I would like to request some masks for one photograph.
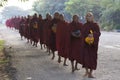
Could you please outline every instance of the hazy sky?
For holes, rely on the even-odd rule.
[[[32,5],[34,1],[37,1],[35,0],[31,0],[24,2],[19,1],[21,0],[8,0],[8,2],[2,7],[0,7],[0,20],[2,18],[1,15],[1,13],[4,8],[4,7],[9,6],[16,6],[24,10],[27,10],[32,8]]]
[[[32,5],[35,0],[30,0],[26,2],[20,2],[20,0],[8,0],[8,2],[6,6],[17,6],[25,10],[33,8],[32,7]]]

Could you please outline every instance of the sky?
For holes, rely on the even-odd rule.
[[[24,2],[19,1],[21,0],[8,0],[8,2],[2,7],[0,7],[0,19],[2,19],[1,11],[2,12],[4,8],[5,7],[12,6],[16,6],[24,10],[27,10],[32,9],[33,2],[37,0],[31,0]]]
[[[25,10],[31,9],[32,7],[32,5],[35,0],[31,0],[24,2],[19,1],[21,0],[8,0],[8,2],[6,6],[16,6],[21,8]]]

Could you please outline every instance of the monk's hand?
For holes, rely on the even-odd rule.
[[[80,34],[78,35],[73,34],[74,37],[79,38],[80,38]]]
[[[80,34],[75,37],[79,38],[80,36]]]
[[[92,38],[93,36],[93,34],[88,34],[88,37]]]

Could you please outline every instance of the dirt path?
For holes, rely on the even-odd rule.
[[[71,72],[70,62],[68,61],[69,66],[67,67],[63,67],[63,65],[58,63],[57,62],[57,56],[55,60],[51,60],[51,56],[47,55],[49,54],[44,51],[46,50],[40,50],[40,47],[34,47],[27,43],[26,42],[25,40],[21,40],[19,35],[17,31],[8,29],[5,27],[0,27],[0,33],[1,37],[0,38],[4,39],[6,41],[6,45],[10,47],[12,47],[11,50],[10,54],[12,55],[12,63],[14,68],[16,68],[17,72],[15,75],[16,80],[120,80],[119,73],[120,75],[120,42],[116,39],[119,39],[120,41],[119,34],[120,33],[111,33],[103,32],[101,38],[99,49],[98,58],[98,67],[94,74],[97,77],[94,79],[83,78],[82,76],[84,73],[84,69],[81,68],[81,65],[79,66],[81,69],[82,70],[75,72],[73,75]],[[113,39],[110,39],[111,37],[112,34]],[[118,44],[115,44],[116,43]]]

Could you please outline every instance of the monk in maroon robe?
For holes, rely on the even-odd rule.
[[[25,32],[26,30],[26,35],[27,41],[29,44],[30,36],[30,15],[28,15],[26,22],[26,28]]]
[[[50,34],[50,29],[52,18],[52,16],[51,15],[47,13],[46,15],[46,19],[44,21],[43,28],[43,32],[44,44],[47,48],[47,53],[48,51],[50,55],[50,44],[49,46],[50,42],[49,43],[51,32]]]
[[[24,33],[25,21],[23,17],[22,16],[20,23],[19,22],[20,28],[19,26],[19,31],[21,38],[22,39],[24,35]]]
[[[16,29],[18,30],[19,29],[20,17],[21,16],[18,16],[16,26],[17,26]]]
[[[83,66],[86,70],[86,72],[84,76],[88,76],[90,78],[94,78],[92,74],[93,70],[96,70],[97,64],[97,55],[98,47],[99,37],[101,33],[100,34],[100,30],[98,24],[94,22],[94,18],[92,13],[90,12],[88,12],[86,16],[86,22],[83,27],[84,28],[83,31],[83,53],[81,54],[81,58],[82,58],[81,62]],[[94,42],[90,44],[89,44],[85,41],[86,37],[90,37],[88,38],[94,37]],[[92,33],[90,31],[91,29]]]
[[[56,34],[56,45],[58,52],[58,56],[59,56],[58,60],[59,64],[61,61],[61,57],[64,57],[64,61],[63,65],[66,66],[67,66],[66,61],[68,57],[69,54],[68,53],[66,50],[68,49],[66,49],[66,45],[69,45],[67,44],[68,42],[68,37],[66,42],[67,33],[68,31],[67,32],[68,28],[68,24],[64,19],[64,17],[61,13],[60,15],[60,20],[57,25]],[[67,46],[67,47],[68,48],[70,46]]]
[[[10,28],[13,29],[14,23],[13,24],[14,18],[12,17],[10,21]]]
[[[9,23],[10,19],[7,19],[5,23],[7,28],[9,27]]]
[[[43,22],[43,37],[44,49],[46,47],[47,43],[47,39],[48,35],[47,37],[48,33],[48,25],[51,23],[48,23],[48,19],[49,15],[47,12],[46,17]]]
[[[39,32],[38,25],[38,21],[37,14],[34,14],[34,15],[31,21],[32,29],[32,40],[34,41],[33,46],[36,46],[37,48],[37,44],[39,40],[39,35],[38,30]]]
[[[33,38],[32,33],[33,25],[32,27],[33,23],[32,22],[33,16],[30,16],[30,21],[29,25],[30,35],[29,34],[30,40],[31,45],[33,42]]]
[[[56,46],[56,29],[55,29],[57,26],[58,21],[59,23],[59,13],[57,11],[54,15],[54,17],[52,21],[51,22],[51,27],[50,25],[51,30],[50,41],[50,48],[52,52],[53,56],[52,57],[52,61],[54,59],[55,55],[55,51],[57,51]]]
[[[43,21],[42,16],[43,15],[39,14],[38,23],[38,29],[39,31],[38,30],[39,34],[40,41],[41,49],[43,49],[42,44],[43,46],[44,41],[43,43],[43,25],[44,19]]]
[[[27,32],[26,30],[27,28],[26,21],[27,19],[25,15],[24,20],[25,20],[24,23],[25,24],[24,27],[24,37],[26,40],[27,36]]]
[[[82,50],[82,35],[81,37],[82,31],[82,23],[79,22],[79,17],[76,15],[73,16],[73,21],[69,24],[70,30],[71,41],[70,39],[71,46],[70,44],[71,48],[69,56],[69,58],[71,62],[72,68],[72,72],[75,72],[73,71],[78,70],[77,65],[78,62],[80,62],[80,54]],[[74,65],[74,61],[76,61],[75,67]]]

